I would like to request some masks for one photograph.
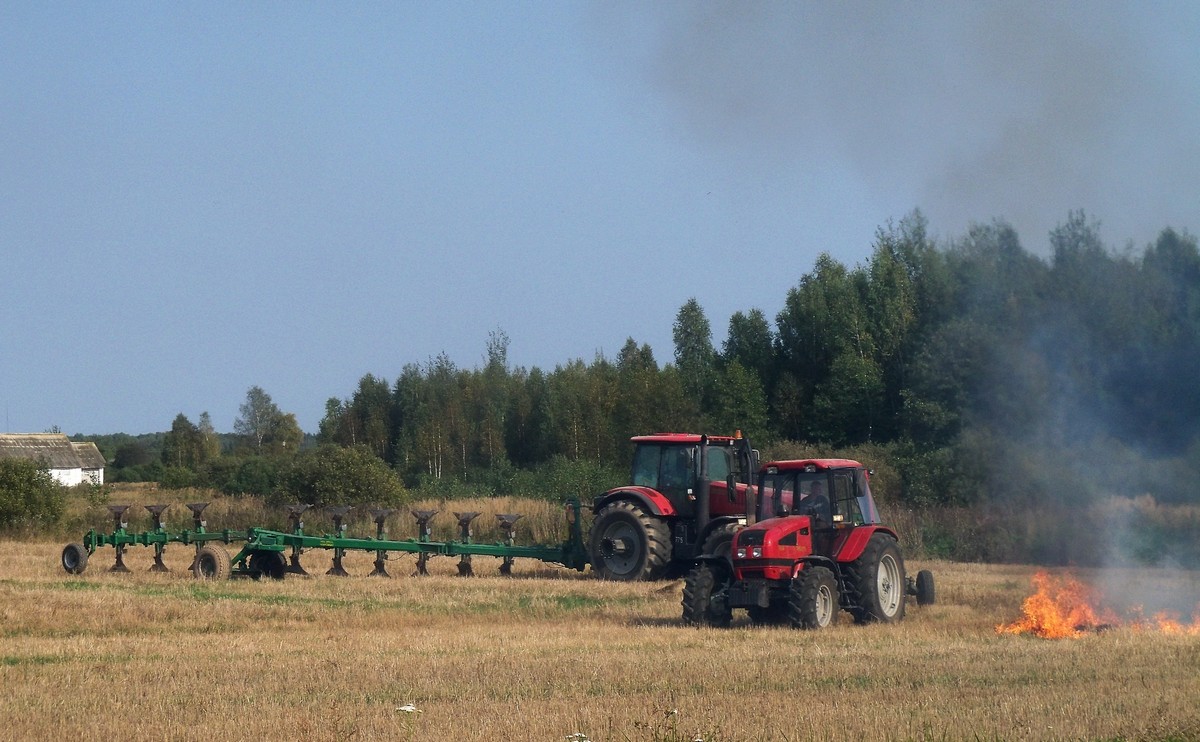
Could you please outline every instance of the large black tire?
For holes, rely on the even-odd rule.
[[[64,569],[68,574],[82,574],[86,569],[88,562],[89,554],[85,547],[77,543],[69,543],[63,550],[61,557],[61,562]]]
[[[725,523],[713,529],[706,537],[702,547],[702,555],[724,556],[732,565],[732,546],[734,534],[743,527],[738,523]]]
[[[729,573],[706,563],[697,566],[688,573],[684,586],[682,604],[683,611],[682,616],[685,624],[697,626],[729,627],[732,617],[732,611],[725,596],[729,583]]]
[[[618,501],[603,508],[594,520],[589,541],[593,572],[603,579],[628,581],[660,579],[665,573],[670,561],[672,550],[668,525],[660,518],[646,512],[636,504],[628,501]]]
[[[857,592],[857,604],[851,609],[857,623],[879,622],[890,623],[902,620],[904,616],[906,587],[904,563],[899,546],[895,539],[884,533],[878,532],[872,535],[863,553],[847,570]]]
[[[256,551],[249,556],[248,567],[252,577],[257,580],[265,576],[273,580],[283,580],[287,570],[287,562],[282,553],[273,551]]]
[[[219,544],[206,544],[198,553],[193,566],[193,573],[196,578],[210,580],[224,580],[229,578],[231,573],[231,556],[225,547]]]
[[[788,619],[792,627],[802,629],[822,629],[836,624],[840,610],[837,581],[834,575],[828,568],[819,566],[809,566],[793,579],[789,588]]]
[[[933,574],[928,570],[920,570],[917,575],[916,580],[916,598],[917,604],[922,606],[934,604],[936,601],[936,592]]]

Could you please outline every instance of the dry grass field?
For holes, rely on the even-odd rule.
[[[224,739],[321,740],[888,740],[1200,740],[1200,636],[1123,626],[1064,641],[998,634],[995,626],[1015,619],[1031,589],[1032,567],[909,562],[909,570],[932,568],[937,576],[939,604],[910,610],[902,624],[855,626],[844,613],[840,625],[817,633],[749,626],[740,616],[729,631],[679,625],[681,582],[606,584],[575,572],[518,560],[513,578],[498,576],[494,559],[476,557],[476,578],[458,578],[451,558],[434,558],[428,577],[411,577],[416,558],[404,555],[389,563],[393,578],[289,577],[281,582],[197,582],[188,575],[189,547],[167,548],[168,575],[150,573],[151,549],[130,547],[130,574],[111,574],[112,548],[97,551],[84,575],[68,576],[58,564],[62,542],[0,540],[0,740],[201,740]],[[1136,585],[1146,593],[1200,599],[1200,573],[1152,569],[1101,575],[1080,570],[1079,580]],[[360,576],[370,572],[371,555],[348,556],[347,569]],[[311,552],[303,560],[311,573],[328,567],[328,552]]]

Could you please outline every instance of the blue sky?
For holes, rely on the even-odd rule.
[[[532,3],[12,3],[0,5],[0,287],[7,309],[0,320],[0,409],[7,432],[101,433],[166,431],[176,415],[209,412],[218,430],[230,430],[249,386],[260,386],[312,433],[329,396],[347,397],[366,372],[394,380],[405,363],[423,363],[444,351],[460,368],[481,365],[489,332],[505,331],[512,365],[549,369],[573,359],[615,354],[628,337],[652,346],[660,363],[672,360],[671,325],[680,306],[695,296],[707,313],[719,348],[732,313],[758,307],[772,317],[821,251],[853,266],[868,257],[876,229],[920,207],[938,239],[952,240],[974,222],[1008,219],[1031,251],[1045,254],[1048,231],[1079,207],[1100,220],[1104,238],[1117,248],[1146,245],[1163,227],[1200,230],[1200,4],[1196,3]]]

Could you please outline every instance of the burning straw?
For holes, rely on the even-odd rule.
[[[1143,617],[1141,608],[1134,609],[1132,618],[1123,620],[1112,610],[1103,606],[1097,591],[1069,575],[1057,577],[1045,572],[1038,572],[1031,578],[1036,591],[1022,602],[1022,616],[1012,623],[997,625],[997,634],[1029,634],[1048,639],[1079,638],[1088,634],[1121,627],[1175,634],[1200,635],[1200,611],[1190,624],[1183,623],[1178,615],[1161,612],[1148,619]]]

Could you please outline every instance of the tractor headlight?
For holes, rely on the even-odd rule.
[[[745,559],[747,556],[747,550],[744,548],[738,548],[736,551],[736,559]]]
[[[762,558],[763,554],[763,550],[761,546],[756,546],[751,549],[750,558]]]

